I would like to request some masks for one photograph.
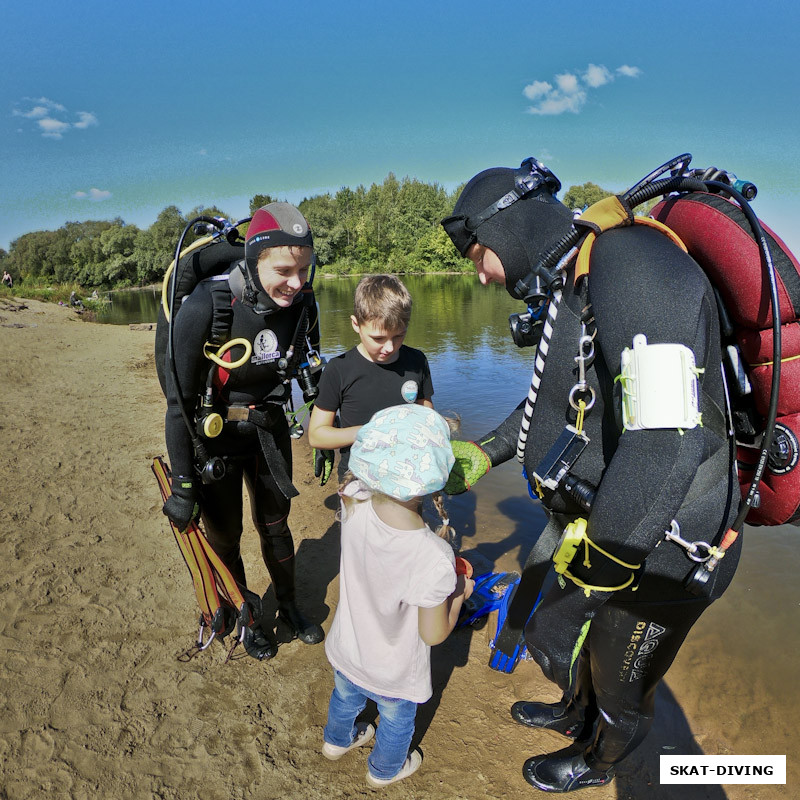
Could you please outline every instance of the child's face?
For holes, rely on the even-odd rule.
[[[312,256],[312,251],[310,247],[296,247],[281,246],[263,249],[257,263],[258,276],[267,295],[280,307],[289,307],[307,279]]]
[[[378,322],[370,321],[359,324],[355,317],[351,315],[351,322],[354,330],[360,337],[359,351],[372,362],[385,364],[394,362],[399,357],[399,351],[407,332],[407,328],[387,330]]]

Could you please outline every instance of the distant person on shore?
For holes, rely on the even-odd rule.
[[[78,311],[84,311],[84,305],[81,299],[77,295],[75,291],[72,291],[69,300],[70,306]]]
[[[453,463],[448,423],[435,411],[424,406],[406,403],[380,410],[358,431],[349,453],[349,471],[339,489],[341,522],[340,597],[325,649],[334,671],[334,687],[330,700],[322,754],[333,761],[376,738],[375,746],[368,758],[367,784],[377,789],[412,775],[423,762],[419,749],[409,752],[418,704],[426,702],[432,695],[430,647],[445,640],[456,624],[463,601],[471,595],[474,581],[456,572],[454,554],[448,542],[428,529],[420,514],[423,498],[443,488]],[[376,702],[380,717],[376,736],[374,725],[354,722],[369,700]]]
[[[350,449],[360,428],[379,410],[402,403],[417,404],[432,408],[433,388],[427,358],[423,352],[403,344],[411,318],[412,299],[405,285],[394,275],[379,274],[364,277],[356,287],[351,324],[360,341],[358,345],[327,362],[319,384],[319,391],[309,424],[309,444],[317,450],[315,472],[324,484],[331,469],[334,449],[340,449],[338,472],[341,481],[347,469]]]
[[[4,270],[3,272],[2,281],[3,285],[4,285],[10,289],[13,288],[13,281],[12,277],[8,271]]]

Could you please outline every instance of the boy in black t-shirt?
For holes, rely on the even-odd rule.
[[[412,300],[407,288],[393,275],[374,275],[363,278],[356,288],[354,299],[354,314],[350,317],[354,331],[359,335],[360,343],[345,353],[330,360],[321,376],[318,394],[309,424],[309,443],[318,450],[340,449],[339,476],[343,476],[347,468],[350,448],[360,427],[378,411],[404,402],[420,404],[432,408],[433,387],[427,360],[423,352],[403,344],[410,320]],[[335,425],[338,412],[339,425]]]

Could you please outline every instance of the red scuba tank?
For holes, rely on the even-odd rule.
[[[772,314],[768,281],[762,264],[760,251],[746,218],[739,206],[716,194],[693,192],[667,198],[652,209],[651,216],[671,228],[685,244],[689,253],[705,271],[716,291],[720,306],[726,369],[732,412],[738,447],[738,475],[743,494],[749,489],[754,466],[759,456],[759,439],[770,402],[772,371]],[[745,522],[752,525],[800,524],[800,280],[800,264],[781,239],[762,223],[775,267],[780,305],[782,350],[778,413],[773,443],[759,489],[760,504],[750,509]]]

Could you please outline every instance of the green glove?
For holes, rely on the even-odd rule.
[[[334,450],[323,450],[312,448],[312,454],[314,462],[314,476],[320,479],[320,486],[324,486],[327,482],[331,474],[334,462]]]
[[[460,494],[469,490],[476,481],[488,472],[492,465],[490,460],[486,453],[474,442],[453,440],[450,444],[455,458],[455,462],[450,472],[447,483],[444,488],[444,492],[450,495]]]

